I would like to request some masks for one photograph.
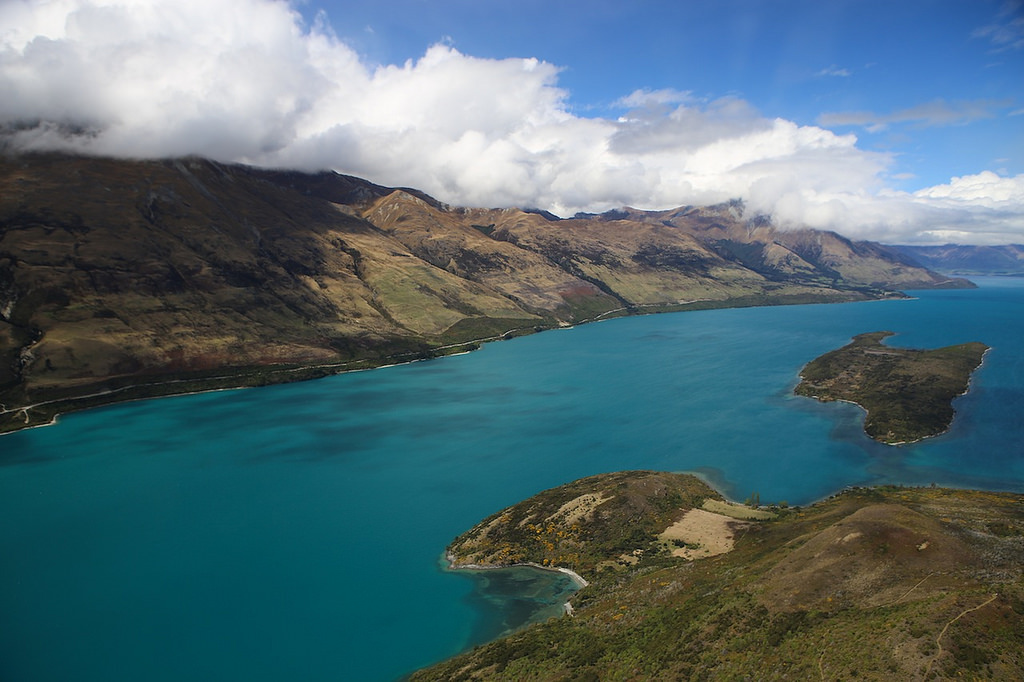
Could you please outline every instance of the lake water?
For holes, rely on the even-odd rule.
[[[448,541],[487,515],[547,488],[595,473],[626,469],[699,471],[735,500],[757,491],[763,502],[809,503],[847,486],[879,483],[932,484],[1024,491],[1024,279],[989,279],[978,290],[915,292],[916,300],[706,311],[620,319],[495,343],[471,354],[296,384],[138,402],[65,416],[57,426],[0,436],[0,678],[8,682],[143,680],[392,680],[516,625],[537,603],[557,606],[559,586],[511,575],[487,577],[492,589],[480,592],[480,576],[443,571],[441,556]],[[897,449],[872,442],[861,431],[862,412],[853,405],[819,403],[790,394],[802,364],[862,331],[893,330],[892,345],[930,348],[979,339],[992,347],[948,434]]]

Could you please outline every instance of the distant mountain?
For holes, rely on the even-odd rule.
[[[1024,276],[1024,245],[978,246],[948,244],[941,246],[894,246],[890,247],[922,266],[940,272],[959,275],[1001,275]]]
[[[452,352],[481,340],[578,323],[610,315],[706,307],[859,300],[892,296],[900,288],[971,286],[967,282],[934,274],[886,246],[848,240],[832,232],[775,230],[767,219],[748,219],[739,203],[651,212],[632,209],[562,220],[541,210],[452,208],[415,189],[394,189],[334,173],[309,174],[220,164],[197,158],[133,161],[50,155],[0,157],[0,430],[43,422],[59,412],[129,398],[290,380]]]

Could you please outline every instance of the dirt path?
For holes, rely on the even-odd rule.
[[[986,606],[997,598],[999,594],[994,594],[984,602],[974,607],[965,610],[952,619],[944,626],[942,630],[936,638],[936,643],[938,651],[929,664],[924,675],[924,679],[928,678],[935,662],[941,657],[944,652],[941,641],[950,626],[958,620],[969,613],[976,611]]]

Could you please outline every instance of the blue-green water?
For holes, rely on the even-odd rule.
[[[455,653],[512,623],[474,589],[475,578],[443,572],[439,558],[450,539],[490,513],[542,490],[589,474],[631,468],[701,471],[734,499],[758,491],[762,501],[809,502],[849,485],[889,482],[1024,490],[1024,280],[985,279],[979,290],[919,292],[917,300],[695,312],[614,320],[492,344],[472,354],[289,385],[140,402],[65,416],[57,426],[2,436],[0,448],[0,679],[10,682],[142,680],[388,680]],[[851,405],[825,405],[790,395],[801,365],[859,332],[895,330],[894,345],[934,347],[978,339],[992,346],[949,434],[896,449],[874,443],[861,434],[861,410]]]

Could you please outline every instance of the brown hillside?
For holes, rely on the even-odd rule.
[[[295,379],[449,352],[477,341],[620,314],[699,307],[853,300],[882,297],[911,281],[939,284],[943,278],[889,259],[874,246],[850,244],[833,235],[810,233],[835,246],[818,259],[785,244],[795,236],[775,231],[764,219],[748,221],[736,205],[653,213],[630,211],[560,221],[532,211],[451,208],[414,189],[395,190],[339,174],[263,170],[196,159],[133,161],[51,155],[0,156],[0,431],[43,422],[61,411],[127,398]]]
[[[1016,680],[1024,677],[1024,498],[1020,495],[926,488],[852,489],[806,508],[774,507],[774,517],[735,525],[730,545],[704,557],[659,546],[657,533],[678,509],[686,520],[701,497],[706,510],[724,508],[692,479],[694,496],[680,495],[667,504],[666,484],[686,490],[685,476],[629,472],[588,478],[541,494],[499,513],[454,543],[455,557],[504,542],[500,556],[535,556],[547,545],[568,542],[559,532],[575,526],[573,553],[580,567],[595,566],[595,559],[619,559],[582,573],[591,583],[572,598],[572,615],[551,619],[414,674],[412,680],[653,680]],[[614,532],[590,532],[601,510],[600,528]],[[711,536],[688,538],[688,542],[710,544]],[[520,526],[516,515],[535,515]],[[611,504],[618,495],[629,503]]]

